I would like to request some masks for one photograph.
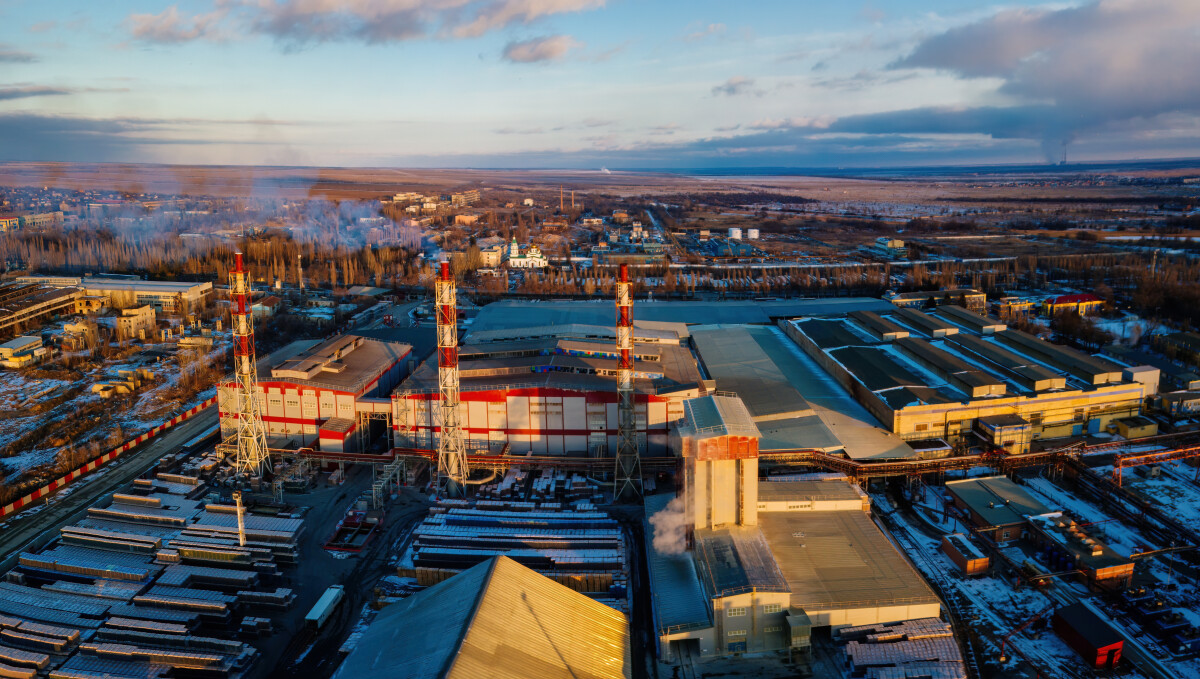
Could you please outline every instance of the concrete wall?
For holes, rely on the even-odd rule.
[[[835,630],[842,627],[913,620],[924,618],[936,618],[940,616],[940,602],[867,606],[855,608],[823,608],[818,605],[804,607],[804,611],[811,619],[813,627],[829,626]]]

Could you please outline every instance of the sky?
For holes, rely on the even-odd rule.
[[[677,169],[783,167],[810,168],[996,164],[1157,159],[1200,157],[1200,0],[1094,0],[1052,3],[963,0],[455,0],[182,0],[174,3],[107,0],[0,0],[0,160],[402,167]]]

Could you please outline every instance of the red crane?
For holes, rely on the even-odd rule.
[[[1013,636],[1027,628],[1036,621],[1042,618],[1052,611],[1057,604],[1052,602],[1045,608],[1025,621],[1019,626],[1015,628],[1002,638],[1000,646],[1000,654],[999,659],[1001,663],[1005,663],[1008,659],[1004,652],[1008,643]],[[1014,645],[1013,650],[1024,657]]]

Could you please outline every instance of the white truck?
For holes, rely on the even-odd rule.
[[[305,625],[312,630],[316,631],[322,628],[345,596],[343,585],[333,585],[328,588],[305,617]]]

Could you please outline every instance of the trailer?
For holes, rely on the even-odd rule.
[[[333,585],[328,588],[305,617],[305,624],[310,629],[316,631],[322,628],[344,597],[344,587],[340,585]]]

